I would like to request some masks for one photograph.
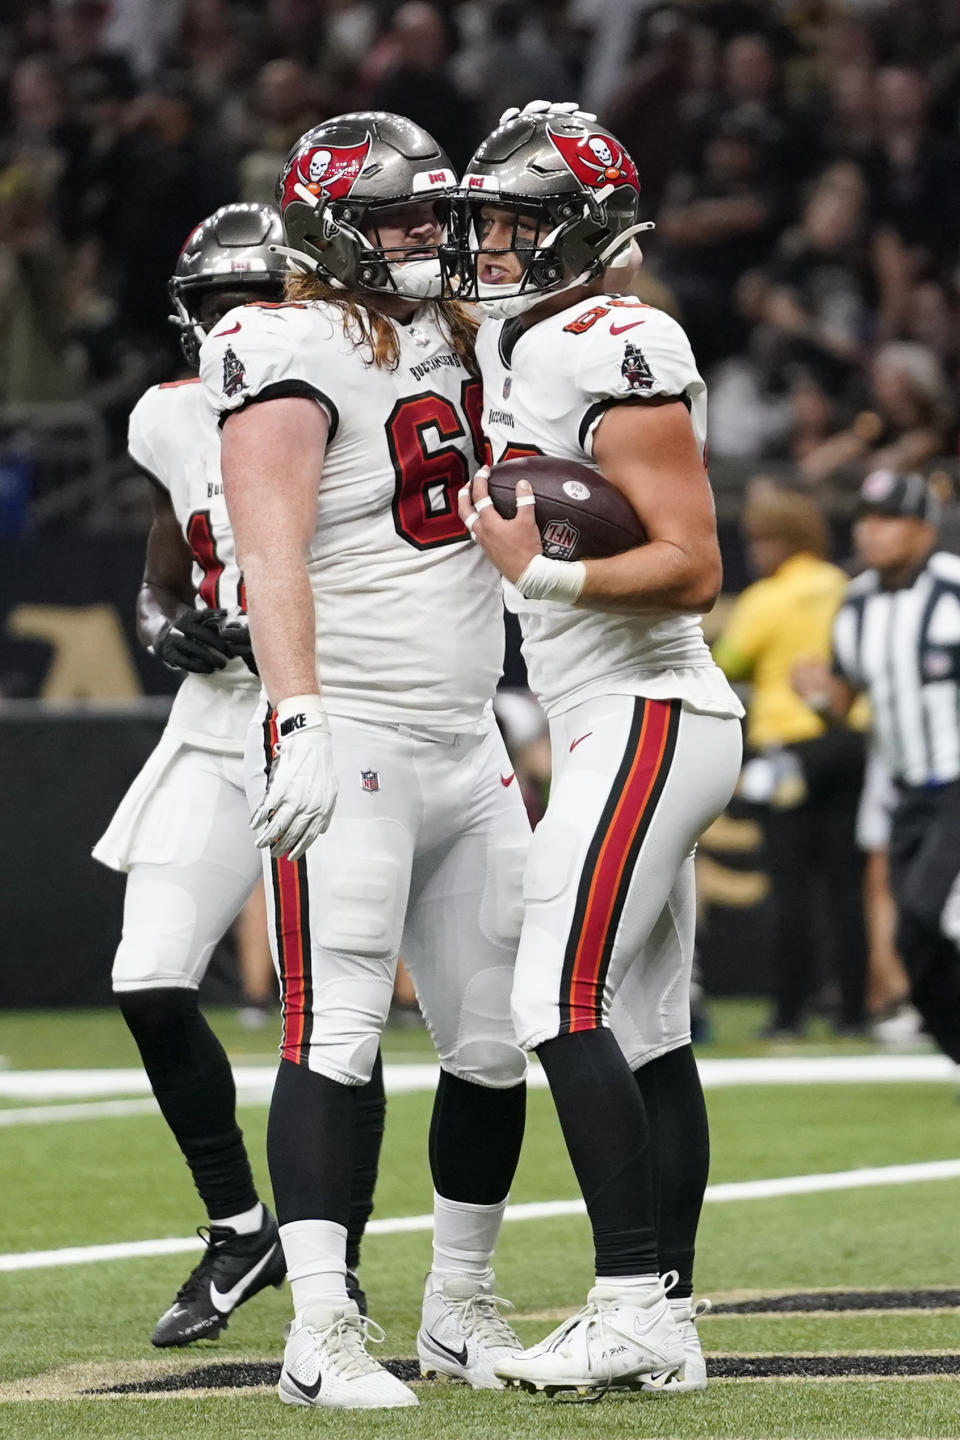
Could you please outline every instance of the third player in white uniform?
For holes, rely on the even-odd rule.
[[[243,756],[247,733],[260,692],[245,622],[243,588],[220,477],[220,434],[196,377],[150,387],[131,413],[128,444],[131,457],[150,481],[154,513],[138,605],[139,636],[166,665],[183,676],[161,739],[93,852],[96,858],[127,875],[122,936],[113,967],[113,987],[167,1122],[182,1149],[209,1217],[207,1251],[157,1325],[153,1344],[169,1347],[217,1337],[235,1307],[285,1274],[276,1221],[259,1201],[236,1117],[233,1075],[223,1048],[198,1008],[197,992],[215,948],[261,877],[260,855],[249,832]],[[201,338],[224,310],[250,299],[280,297],[287,263],[269,248],[284,238],[277,213],[267,206],[238,204],[217,211],[189,235],[170,283],[186,360],[195,366]],[[355,1269],[363,1226],[370,1209],[384,1116],[380,1066],[365,1093],[350,1226],[350,1264]]]

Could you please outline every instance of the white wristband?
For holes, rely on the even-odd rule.
[[[542,601],[557,601],[575,605],[581,594],[586,579],[586,570],[583,561],[570,562],[548,558],[541,554],[534,556],[514,583],[515,588],[527,599]]]
[[[289,697],[279,702],[275,711],[277,730],[280,737],[305,728],[322,729],[329,732],[329,724],[326,711],[319,694],[314,693]]]

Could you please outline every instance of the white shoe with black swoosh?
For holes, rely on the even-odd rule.
[[[493,1294],[493,1275],[487,1282],[459,1275],[442,1278],[431,1273],[426,1278],[421,1324],[417,1339],[421,1373],[428,1378],[437,1375],[463,1381],[478,1389],[503,1389],[502,1383],[494,1372],[499,1363],[522,1350],[522,1342],[499,1312],[499,1306],[510,1304]]]
[[[684,1344],[662,1283],[643,1297],[598,1284],[589,1293],[586,1305],[539,1343],[497,1365],[496,1372],[505,1385],[550,1395],[563,1390],[575,1390],[586,1395],[618,1390],[660,1389],[684,1367]]]
[[[216,1338],[227,1326],[229,1317],[236,1308],[268,1285],[279,1287],[284,1281],[286,1268],[276,1221],[264,1206],[262,1224],[256,1232],[239,1235],[230,1228],[214,1225],[198,1231],[206,1246],[205,1254],[178,1292],[173,1304],[158,1321],[152,1340],[156,1347],[185,1346],[197,1340]]]
[[[287,1329],[287,1340],[278,1388],[278,1396],[285,1404],[308,1407],[347,1409],[415,1407],[419,1402],[414,1392],[373,1359],[365,1349],[368,1339],[380,1344],[384,1337],[382,1329],[360,1313],[355,1302],[348,1300],[338,1304],[311,1306],[296,1318]]]
[[[705,1298],[695,1302],[691,1299],[672,1299],[668,1302],[676,1320],[684,1346],[684,1367],[664,1383],[656,1385],[645,1383],[642,1387],[665,1395],[703,1391],[707,1389],[707,1370],[696,1325],[697,1320],[712,1308],[710,1300]]]

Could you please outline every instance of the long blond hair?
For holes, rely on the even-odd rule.
[[[389,317],[370,307],[364,293],[337,290],[317,274],[288,276],[285,283],[285,298],[293,302],[323,301],[341,310],[344,335],[359,349],[366,349],[369,353],[369,363],[380,368],[395,370],[399,364],[400,352],[397,331]],[[470,308],[459,302],[451,300],[435,301],[435,310],[440,327],[452,348],[470,372],[477,374],[473,347],[480,322]]]

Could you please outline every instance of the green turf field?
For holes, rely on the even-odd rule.
[[[705,1395],[618,1397],[577,1403],[422,1384],[418,1411],[338,1414],[282,1408],[265,1382],[246,1390],[215,1388],[240,1373],[218,1366],[247,1364],[247,1377],[266,1382],[280,1358],[288,1298],[271,1290],[238,1311],[225,1337],[170,1355],[150,1347],[151,1328],[195,1260],[188,1254],[0,1271],[0,1438],[115,1437],[119,1440],[260,1440],[320,1433],[342,1440],[397,1436],[420,1440],[565,1440],[588,1432],[600,1437],[960,1437],[960,1311],[950,1306],[960,1286],[960,1178],[707,1203],[701,1230],[697,1290],[732,1308],[700,1322],[704,1349],[717,1377]],[[24,1252],[188,1235],[203,1219],[173,1142],[156,1114],[121,1115],[3,1126],[3,1203],[0,1213],[0,1258]],[[953,1083],[740,1085],[708,1091],[714,1154],[710,1185],[956,1159],[960,1152],[960,1106]],[[517,1329],[528,1343],[582,1302],[591,1277],[587,1221],[575,1217],[517,1220],[505,1225],[497,1262],[498,1289],[517,1305]],[[0,1016],[0,1049],[9,1070],[134,1066],[135,1057],[118,1018],[108,1013],[57,1014]],[[413,1356],[420,1286],[430,1258],[427,1232],[370,1235],[361,1268],[372,1314],[387,1331],[386,1354]],[[432,1196],[424,1155],[431,1096],[421,1091],[390,1098],[377,1218],[426,1214]],[[574,1198],[577,1191],[545,1091],[531,1091],[527,1142],[512,1199],[516,1204]],[[758,1018],[756,1006],[714,1004],[714,1041],[700,1049],[704,1057],[770,1053],[749,1040]],[[271,1057],[272,1035],[243,1031],[227,1012],[213,1018],[237,1064],[265,1063]],[[384,1043],[388,1062],[430,1058],[421,1030],[394,1030]],[[241,1119],[265,1190],[263,1103],[243,1108]],[[738,1310],[747,1298],[783,1296],[784,1292],[814,1292],[798,1309]],[[186,1378],[187,1389],[94,1395],[171,1374]],[[828,1053],[824,1034],[788,1054]],[[873,1299],[820,1293],[882,1291]],[[848,1044],[836,1052],[854,1056],[868,1047]],[[2,1108],[27,1108],[7,1097]]]

